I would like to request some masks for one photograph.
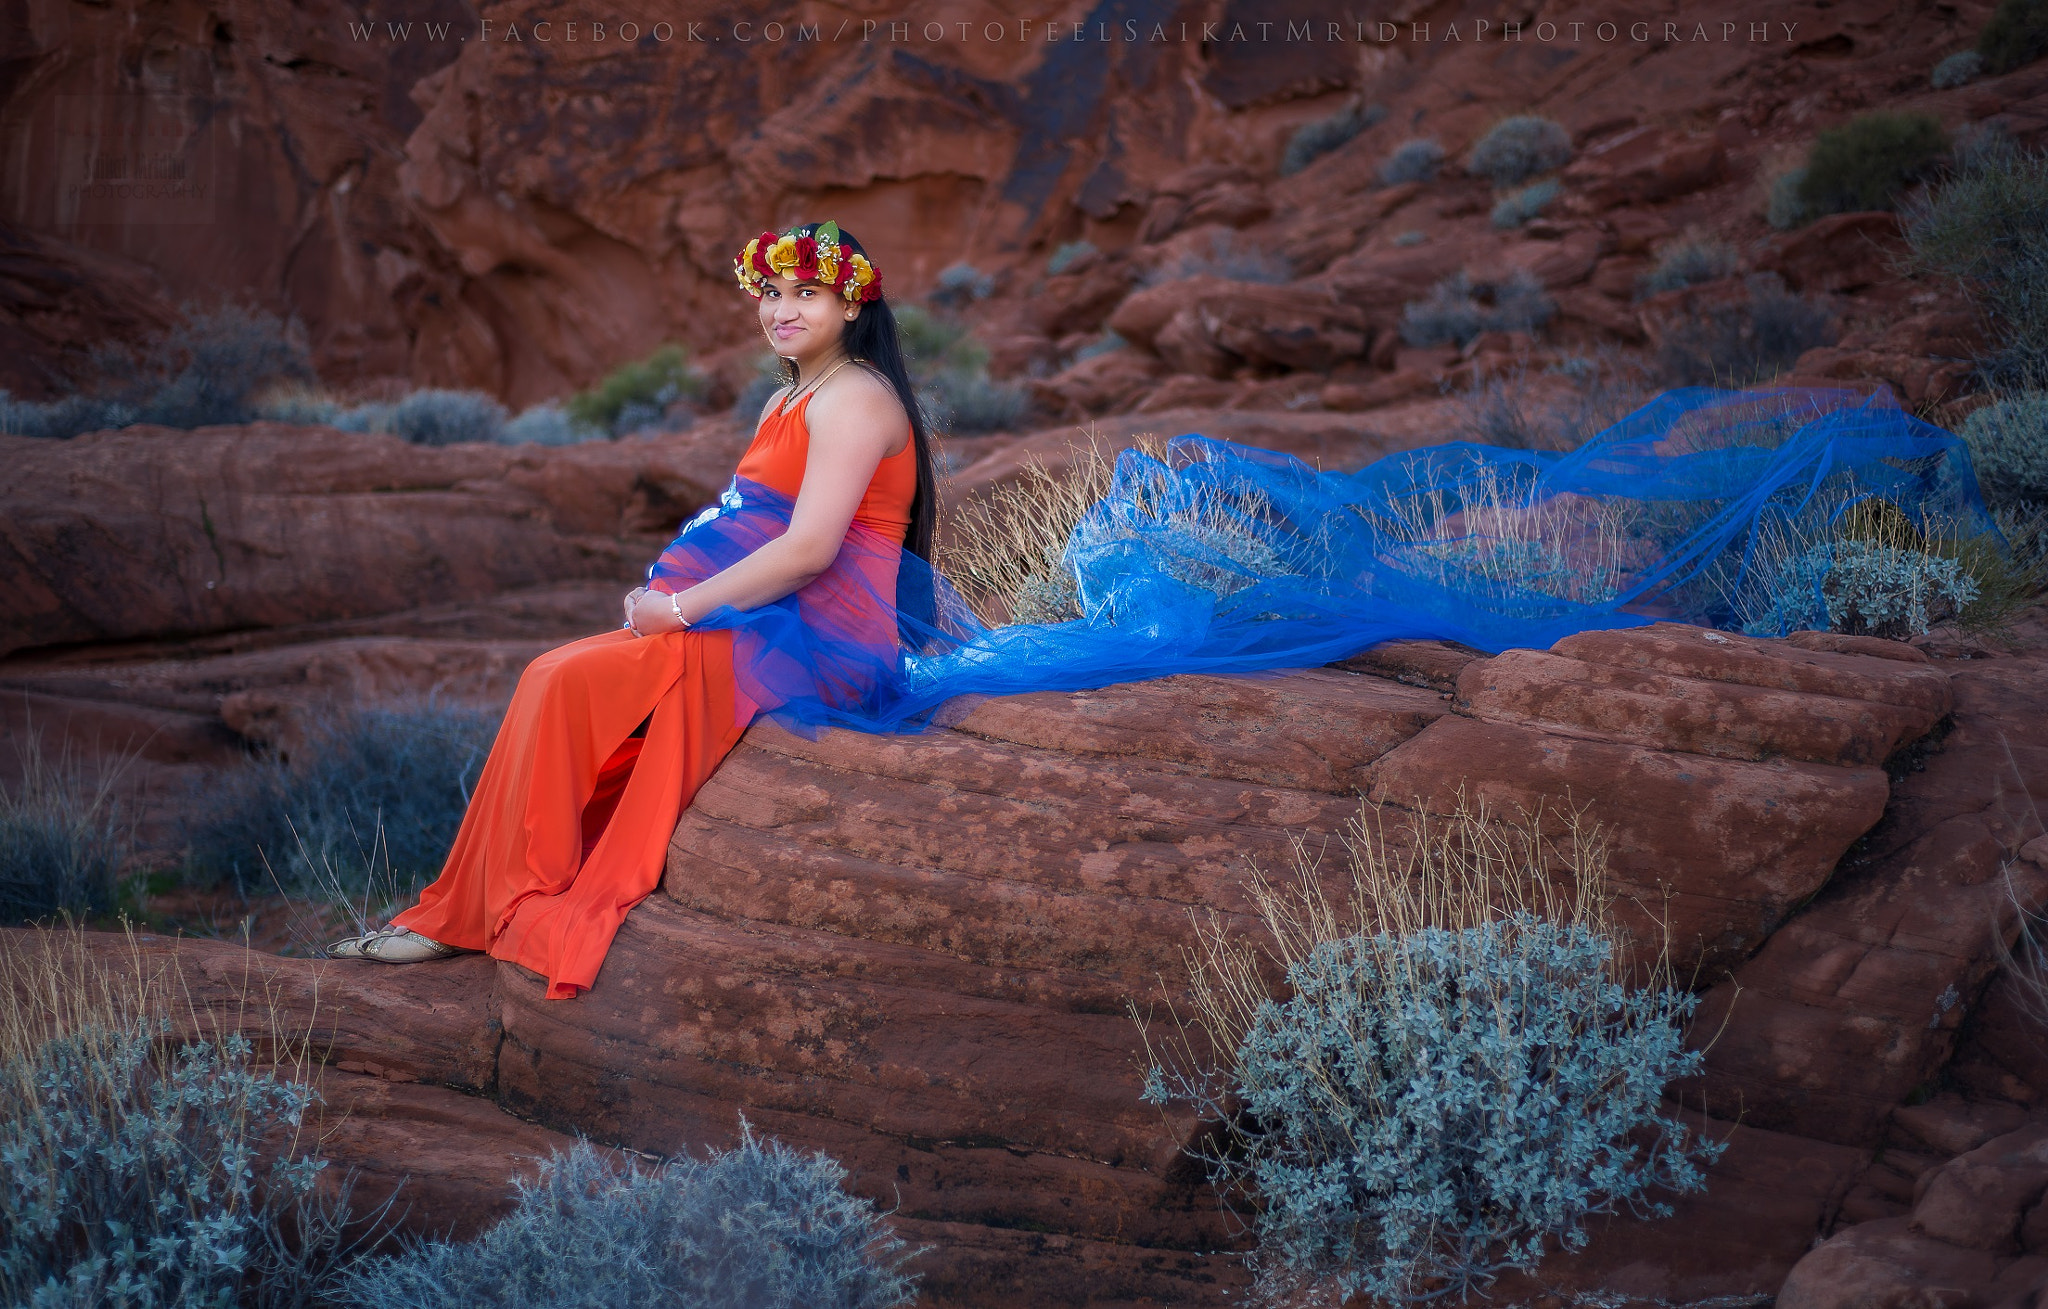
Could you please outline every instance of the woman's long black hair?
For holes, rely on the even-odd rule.
[[[929,563],[936,515],[936,487],[930,434],[908,373],[893,313],[885,296],[860,304],[861,313],[843,329],[842,343],[852,360],[869,364],[891,383],[909,418],[916,455],[916,487],[904,547]],[[799,370],[792,360],[780,358],[784,383],[793,386],[800,381]],[[839,236],[842,246],[849,252],[867,253],[858,240],[841,226]],[[819,223],[808,223],[791,230],[790,235],[813,236]]]

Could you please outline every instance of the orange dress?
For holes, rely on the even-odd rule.
[[[570,998],[593,985],[609,945],[628,912],[658,886],[679,814],[738,740],[758,709],[735,684],[732,631],[684,631],[639,638],[621,629],[579,640],[543,654],[523,672],[439,879],[423,890],[420,902],[391,921],[436,940],[522,965],[546,978],[548,999]],[[785,412],[781,404],[761,423],[736,472],[795,500],[808,458],[807,394]],[[915,445],[907,439],[902,450],[881,460],[853,521],[900,542],[907,528],[916,487]]]

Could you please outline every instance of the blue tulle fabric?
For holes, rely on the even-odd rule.
[[[1573,632],[1672,620],[1772,635],[1802,624],[1801,591],[1819,583],[1800,566],[1856,506],[1878,501],[1917,531],[1949,539],[1996,535],[1960,439],[1901,411],[1889,394],[1806,389],[1745,392],[1692,388],[1667,392],[1568,453],[1450,443],[1387,456],[1356,472],[1321,472],[1291,456],[1189,434],[1167,443],[1162,457],[1130,449],[1118,456],[1110,491],[1079,520],[1063,555],[1077,617],[1064,622],[986,626],[946,580],[896,542],[856,524],[830,570],[785,600],[746,612],[723,607],[696,626],[735,631],[734,672],[751,701],[806,735],[826,724],[868,731],[916,731],[987,695],[1083,689],[1177,673],[1237,673],[1328,664],[1394,638],[1443,638],[1487,651],[1546,646]],[[679,589],[734,562],[787,528],[790,499],[737,477],[718,502],[690,521],[648,574],[659,589]]]

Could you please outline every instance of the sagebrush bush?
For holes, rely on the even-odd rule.
[[[1652,1193],[1696,1191],[1720,1146],[1698,1140],[1661,1106],[1666,1086],[1699,1070],[1702,1056],[1684,1048],[1684,1025],[1697,1003],[1654,970],[1649,985],[1630,986],[1607,912],[1602,843],[1574,814],[1553,842],[1540,814],[1510,821],[1463,804],[1450,820],[1412,819],[1391,836],[1372,807],[1340,835],[1351,862],[1351,887],[1334,893],[1305,844],[1297,843],[1294,886],[1282,889],[1254,872],[1250,889],[1266,938],[1242,937],[1220,918],[1202,925],[1191,978],[1196,1019],[1151,1051],[1144,1100],[1185,1104],[1224,1131],[1190,1148],[1227,1198],[1255,1196],[1257,1293],[1270,1302],[1341,1303],[1358,1294],[1395,1305],[1482,1295],[1502,1270],[1534,1268],[1550,1243],[1582,1249],[1589,1217],[1625,1208],[1638,1214],[1670,1212]]]
[[[427,389],[410,393],[390,407],[385,430],[414,444],[439,446],[465,442],[495,442],[501,438],[507,419],[506,409],[490,396],[473,390]]]
[[[1985,60],[1981,53],[1973,49],[1955,52],[1939,61],[1932,70],[1930,77],[1932,88],[1939,90],[1953,89],[1966,84],[1981,74],[1985,67]]]
[[[1765,214],[1767,223],[1776,230],[1785,231],[1800,227],[1813,216],[1808,211],[1802,195],[1808,170],[1801,165],[1778,174],[1770,184]]]
[[[981,370],[971,372],[939,371],[918,391],[920,402],[937,431],[962,435],[1017,430],[1031,409],[1029,395],[1021,386],[993,381]]]
[[[319,895],[329,893],[332,868],[369,863],[390,873],[393,895],[402,895],[439,872],[466,808],[469,794],[491,745],[500,716],[496,711],[428,699],[331,711],[312,718],[292,759],[267,754],[209,785],[208,796],[195,799],[187,859],[192,876],[231,881],[243,891],[278,889]]]
[[[1098,253],[1098,249],[1092,242],[1085,240],[1064,243],[1054,250],[1047,260],[1047,271],[1049,275],[1058,275],[1066,271],[1074,264],[1087,257]]]
[[[1980,132],[1959,143],[1955,170],[1905,207],[1902,218],[1915,266],[1959,279],[1988,318],[1990,345],[1978,368],[1992,380],[2003,386],[2048,386],[2048,151],[2020,149],[1999,132]]]
[[[330,1189],[319,1184],[326,1163],[297,1138],[306,1112],[318,1097],[309,1087],[252,1068],[250,1045],[240,1034],[167,1051],[166,1027],[140,1019],[117,1027],[82,1027],[54,1036],[0,1064],[0,1165],[0,1303],[47,1309],[298,1309],[313,1306],[378,1214],[361,1223],[350,1214],[350,1180]]]
[[[1734,273],[1738,262],[1736,252],[1725,243],[1711,239],[1687,238],[1666,246],[1660,251],[1655,267],[1638,278],[1637,289],[1639,298],[1719,279]]]
[[[755,360],[756,373],[741,390],[735,400],[732,411],[734,416],[744,421],[750,429],[759,421],[770,399],[784,384],[780,358],[771,352],[765,352]],[[904,305],[896,309],[899,322],[918,306]],[[906,337],[904,344],[906,355],[910,354],[910,342]]]
[[[541,404],[530,407],[506,423],[497,438],[504,444],[533,444],[547,446],[560,446],[605,439],[610,435],[604,430],[575,422],[563,407],[553,404]]]
[[[1162,261],[1141,278],[1144,285],[1154,285],[1204,275],[1236,281],[1270,284],[1285,283],[1293,279],[1292,264],[1280,252],[1249,242],[1232,231],[1218,229],[1209,234],[1206,249],[1188,248],[1180,250],[1173,259]]]
[[[995,290],[994,277],[978,269],[970,263],[961,261],[940,270],[928,298],[934,303],[953,307],[988,298]]]
[[[1768,589],[1768,608],[1744,625],[1745,633],[1777,637],[1796,630],[1824,630],[1902,640],[1958,617],[1978,599],[1979,586],[1958,561],[1914,548],[1850,539],[1818,544],[1781,564]]]
[[[1085,515],[1110,491],[1119,457],[1093,436],[1086,445],[1070,445],[1066,464],[1056,469],[1030,458],[1017,479],[951,507],[937,566],[988,623],[1061,623],[1086,617],[1069,550],[1105,549],[1133,532],[1143,535],[1164,573],[1190,587],[1224,598],[1261,577],[1292,571],[1256,528],[1266,502],[1255,492],[1224,491],[1201,498],[1199,508],[1153,509],[1139,521],[1102,521],[1087,533],[1076,533]],[[1190,497],[1165,494],[1183,470],[1170,460],[1165,445],[1148,435],[1139,439],[1130,457],[1141,459],[1159,492],[1138,497],[1147,506],[1188,504]]]
[[[1398,247],[1406,247],[1424,243],[1427,239],[1426,234],[1418,229],[1407,229],[1397,234],[1393,239],[1393,244]]]
[[[690,366],[682,346],[671,344],[660,347],[645,358],[622,365],[596,386],[572,397],[564,407],[575,426],[595,428],[616,438],[658,423],[669,406],[681,399],[699,399],[707,388],[707,381]]]
[[[1435,178],[1446,156],[1443,147],[1434,139],[1419,138],[1406,141],[1397,146],[1382,163],[1378,170],[1379,181],[1389,186],[1410,182],[1427,182]]]
[[[1355,101],[1331,115],[1302,124],[1291,135],[1282,155],[1280,170],[1281,176],[1290,176],[1301,171],[1317,159],[1345,145],[1366,129],[1383,120],[1387,112],[1383,106]]]
[[[1462,270],[1439,282],[1426,300],[1408,303],[1404,308],[1400,329],[1401,338],[1414,347],[1454,343],[1461,347],[1484,331],[1535,331],[1555,315],[1555,304],[1534,277],[1520,270],[1497,282],[1477,282]]]
[[[1562,125],[1537,115],[1518,115],[1505,119],[1488,130],[1473,147],[1466,164],[1467,172],[1490,178],[1497,187],[1518,185],[1539,174],[1559,169],[1569,162],[1572,154],[1570,134]]]
[[[805,1154],[755,1136],[742,1119],[742,1144],[701,1161],[684,1156],[644,1170],[636,1163],[616,1172],[585,1141],[544,1161],[534,1181],[518,1180],[515,1210],[472,1243],[416,1242],[399,1255],[369,1261],[352,1271],[337,1299],[367,1309],[467,1309],[486,1304],[502,1309],[565,1309],[569,1306],[664,1306],[670,1309],[885,1309],[912,1301],[915,1278],[902,1270],[911,1255],[870,1202],[844,1191],[845,1169],[821,1153]]]
[[[107,914],[114,908],[118,878],[132,845],[129,820],[111,787],[122,766],[118,763],[93,777],[67,747],[54,758],[46,756],[41,733],[32,724],[14,740],[19,777],[13,784],[0,783],[0,923],[28,922],[60,915],[83,918]]]
[[[1997,74],[2009,72],[2048,54],[2048,0],[2002,0],[1979,34],[1977,48],[1990,72]]]
[[[1555,178],[1542,180],[1504,195],[1495,205],[1491,213],[1491,221],[1494,228],[1504,230],[1518,227],[1540,214],[1560,194],[1561,186]]]
[[[1019,385],[994,381],[987,376],[988,351],[957,323],[912,304],[896,309],[899,332],[917,398],[931,431],[964,434],[1016,429],[1030,413],[1029,394]]]
[[[1803,212],[1808,218],[1841,212],[1890,209],[1906,186],[1923,177],[1949,146],[1939,118],[1926,112],[1877,111],[1861,114],[1842,125],[1821,133],[1810,149],[1797,193]]]
[[[1074,352],[1074,360],[1082,360],[1126,348],[1128,344],[1119,334],[1113,331],[1106,331],[1102,336],[1082,346]]]
[[[2019,501],[1997,507],[1994,511],[1994,519],[2011,552],[2015,563],[2024,573],[2030,594],[2048,586],[2048,500],[2036,501]]]
[[[303,384],[272,388],[253,403],[253,417],[296,425],[331,425],[343,407],[324,393]]]
[[[2030,390],[2007,394],[1971,412],[1958,431],[1970,449],[1971,460],[1985,498],[1995,509],[2022,501],[2048,501],[2048,391]]]
[[[15,434],[67,439],[84,432],[141,423],[183,428],[247,422],[257,416],[252,397],[278,381],[307,381],[313,376],[306,351],[273,313],[228,303],[209,309],[187,301],[179,306],[179,321],[132,347],[124,344],[104,345],[89,352],[90,385],[78,393],[49,402],[6,401],[0,405],[0,426]]]
[[[1667,383],[1677,386],[1707,385],[1741,387],[1766,379],[1792,364],[1807,350],[1836,340],[1833,316],[1824,306],[1789,292],[1775,274],[1756,274],[1747,279],[1743,301],[1704,307],[1666,330],[1658,346],[1657,367]]]
[[[1526,370],[1521,365],[1476,381],[1460,395],[1460,436],[1480,443],[1508,448],[1570,450],[1640,406],[1647,397],[1639,380],[1619,360],[1573,357],[1546,371],[1569,377],[1573,387],[1567,395],[1538,400]]]

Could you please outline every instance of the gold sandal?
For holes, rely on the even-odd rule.
[[[407,928],[388,926],[359,936],[345,938],[328,945],[326,952],[329,958],[357,958],[392,964],[416,963],[478,952],[435,941]]]

